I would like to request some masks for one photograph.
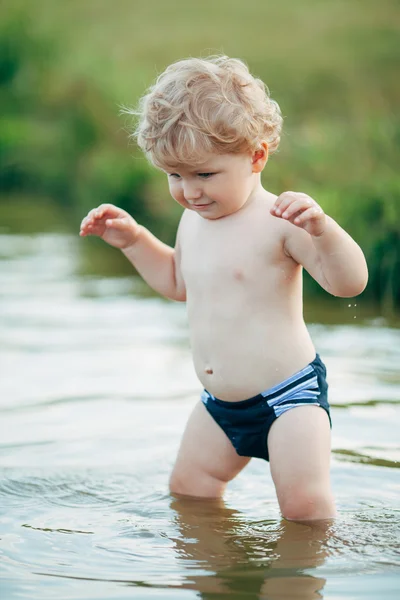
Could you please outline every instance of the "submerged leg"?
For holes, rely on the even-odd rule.
[[[170,478],[170,489],[172,493],[198,497],[211,498],[221,497],[227,483],[235,477],[243,468],[251,458],[239,456],[227,436],[211,416],[201,401],[196,404],[185,428],[175,465]]]

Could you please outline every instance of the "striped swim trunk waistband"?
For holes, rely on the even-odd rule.
[[[221,400],[204,390],[201,396],[201,400],[210,414],[227,435],[239,455],[262,458],[269,461],[267,442],[268,433],[273,422],[286,411],[302,406],[314,405],[322,407],[327,413],[331,424],[328,399],[327,398],[328,385],[326,381],[326,368],[318,353],[315,359],[308,365],[279,384],[268,389],[255,396],[242,401],[230,402]]]

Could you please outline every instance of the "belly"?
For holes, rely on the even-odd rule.
[[[204,387],[217,398],[228,401],[239,401],[255,395],[277,384],[304,367],[315,358],[315,350],[301,314],[293,315],[284,308],[277,311],[275,306],[273,311],[263,310],[243,311],[234,315],[224,312],[203,314],[195,319],[193,313],[189,319],[191,324],[190,333],[194,364],[197,375]]]

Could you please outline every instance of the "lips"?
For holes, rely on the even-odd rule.
[[[209,204],[193,204],[192,206],[193,208],[201,210],[202,209],[209,207],[212,203],[207,203]]]

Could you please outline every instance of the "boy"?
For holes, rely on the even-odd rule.
[[[291,520],[327,519],[336,515],[330,484],[330,421],[325,368],[313,345],[302,316],[302,266],[328,291],[335,296],[351,297],[363,292],[368,276],[364,255],[356,243],[306,193],[286,192],[277,197],[262,187],[261,176],[269,155],[278,147],[282,120],[278,105],[271,99],[264,84],[252,76],[242,61],[223,56],[179,61],[167,68],[142,99],[139,110],[130,112],[140,117],[134,134],[148,158],[158,168],[166,172],[172,197],[184,208],[174,249],[164,244],[120,208],[106,204],[91,211],[81,224],[81,236],[98,235],[111,245],[120,248],[148,284],[159,293],[176,301],[186,301],[195,370],[205,390],[189,418],[170,480],[172,493],[207,498],[221,497],[225,486],[255,456],[269,461],[282,515]]]

